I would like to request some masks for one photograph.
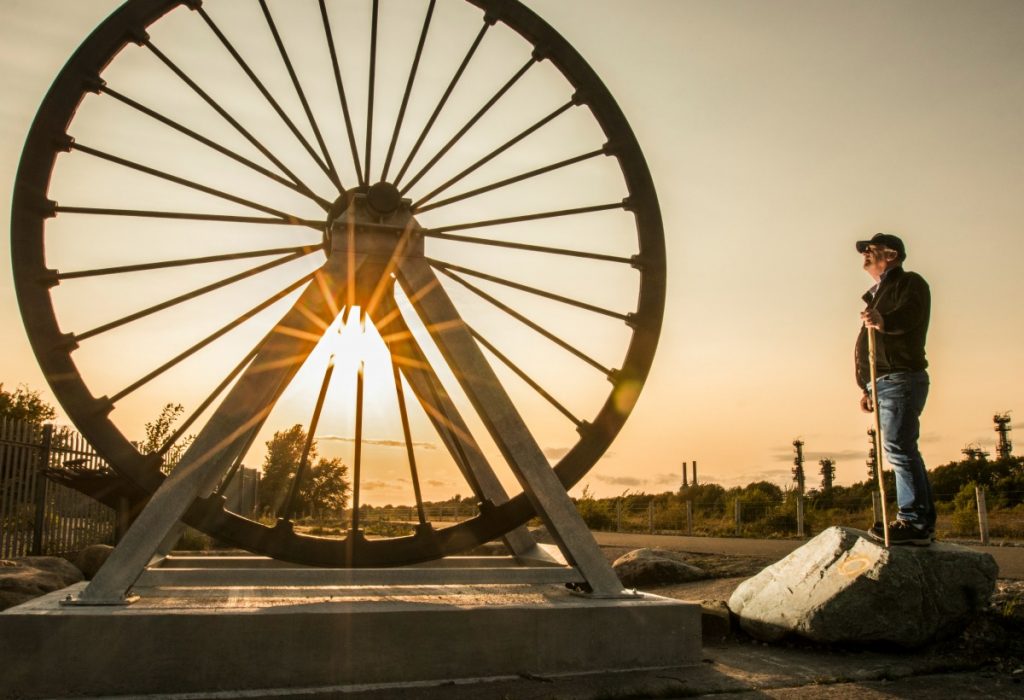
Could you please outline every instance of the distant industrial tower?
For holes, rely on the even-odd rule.
[[[796,452],[794,460],[794,467],[792,471],[797,487],[798,494],[804,494],[805,488],[805,478],[803,465],[804,461],[802,449],[805,443],[798,438],[792,442]]]
[[[865,463],[868,468],[868,475],[871,483],[876,483],[878,476],[878,466],[879,462],[876,448],[875,431],[873,427],[869,427],[867,431],[870,442],[870,447],[868,453],[868,457]]]
[[[686,461],[682,461],[682,481],[681,488],[685,490],[688,486],[687,463]]]
[[[1009,425],[1010,417],[1007,411],[1006,413],[996,414],[993,418],[995,425],[995,431],[999,434],[996,450],[998,459],[1002,460],[1011,458],[1012,443],[1008,438],[1007,433],[1013,428]]]
[[[822,477],[822,491],[826,493],[831,491],[835,475],[835,460],[830,458],[824,458],[819,461],[820,467],[820,473]]]
[[[989,457],[989,453],[980,448],[981,447],[972,443],[965,446],[961,451],[969,461],[985,461]]]

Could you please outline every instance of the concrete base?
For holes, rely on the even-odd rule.
[[[467,585],[151,588],[135,587],[141,599],[129,606],[101,607],[60,606],[60,600],[79,594],[84,582],[0,613],[0,696],[33,697],[286,689],[420,682],[508,676],[582,673],[685,665],[700,661],[700,606],[645,594],[633,599],[596,600],[573,595],[563,587],[550,585]]]

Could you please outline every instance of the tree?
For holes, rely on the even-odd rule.
[[[680,491],[682,499],[692,501],[696,510],[707,512],[724,512],[726,505],[726,490],[718,484],[707,482],[696,485],[692,484]]]
[[[307,436],[301,425],[297,424],[286,430],[275,432],[271,440],[267,441],[267,453],[262,467],[263,473],[259,488],[261,504],[272,513],[281,512],[288,496],[292,481],[298,469]],[[308,458],[310,464],[315,464],[306,474],[301,484],[294,506],[293,514],[342,510],[347,504],[350,487],[347,478],[348,468],[339,458],[318,460],[317,446],[315,440],[311,446]]]
[[[741,499],[746,504],[767,506],[781,503],[783,499],[783,493],[781,488],[777,485],[767,481],[752,482],[742,488],[742,494]]]
[[[307,503],[310,511],[322,516],[327,511],[338,513],[342,512],[348,504],[349,490],[349,484],[347,480],[348,468],[340,458],[327,459],[321,457],[316,466],[312,469],[308,479],[308,485],[300,490],[300,497]]]
[[[30,389],[24,384],[19,385],[13,392],[4,391],[2,382],[0,384],[0,419],[4,418],[32,423],[42,423],[56,418],[56,411],[54,407],[42,399],[38,391]]]
[[[140,446],[139,451],[145,454],[157,452],[170,436],[174,424],[184,411],[183,404],[167,403],[154,421],[146,423],[144,427],[146,438]]]
[[[824,458],[819,460],[820,468],[819,472],[822,477],[822,491],[826,493],[832,491],[835,474],[836,470],[835,465],[835,460],[830,458]]]
[[[158,452],[172,435],[175,424],[184,412],[184,407],[178,403],[167,403],[154,421],[146,423],[144,427],[146,438],[139,446],[139,451],[144,454],[148,454]],[[177,464],[188,447],[195,440],[195,434],[180,437],[164,454],[164,464],[169,468]]]

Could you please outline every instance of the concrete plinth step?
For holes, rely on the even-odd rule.
[[[700,661],[700,606],[644,594],[620,599],[592,599],[571,594],[563,585],[454,585],[189,587],[137,588],[139,602],[119,607],[60,606],[61,599],[78,596],[82,583],[0,613],[0,659],[4,659],[0,696],[38,697],[189,692],[416,682],[530,674],[560,674],[665,667]]]

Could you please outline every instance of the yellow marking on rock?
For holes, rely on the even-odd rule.
[[[859,555],[850,557],[840,564],[838,568],[840,573],[846,576],[853,577],[858,575],[869,568],[871,564],[869,558],[863,555]]]

